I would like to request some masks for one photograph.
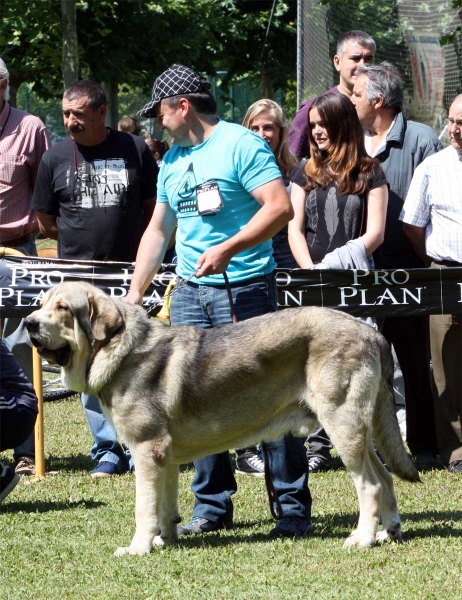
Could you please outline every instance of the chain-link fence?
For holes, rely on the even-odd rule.
[[[462,36],[459,27],[462,23],[461,10],[453,10],[451,0],[375,0],[345,0],[332,3],[323,3],[318,0],[299,0],[299,10],[297,66],[298,74],[298,103],[305,99],[318,95],[338,83],[338,74],[333,67],[332,59],[336,52],[336,40],[345,32],[355,29],[364,30],[373,37],[377,45],[376,62],[387,60],[396,65],[402,74],[405,90],[405,111],[410,118],[428,124],[440,133],[442,126],[442,121],[453,98],[462,91]],[[441,47],[440,39],[452,31],[456,42]]]

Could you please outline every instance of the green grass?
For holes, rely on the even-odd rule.
[[[268,509],[264,481],[243,477],[238,478],[239,490],[235,497],[235,530],[181,540],[176,547],[153,551],[149,556],[115,558],[112,553],[119,545],[128,545],[134,532],[134,476],[129,474],[109,479],[91,480],[89,473],[93,465],[88,456],[91,440],[79,398],[45,404],[45,449],[47,470],[60,470],[60,475],[29,485],[23,480],[0,506],[0,600],[77,600],[220,599],[387,600],[398,599],[453,600],[462,598],[462,489],[460,476],[441,471],[422,474],[423,483],[412,485],[395,479],[404,532],[404,543],[359,550],[343,550],[342,545],[357,519],[357,500],[351,480],[343,469],[311,476],[310,487],[313,497],[313,517],[317,530],[311,539],[268,541],[268,534],[273,525]],[[189,488],[193,472],[186,467],[181,474],[180,509],[184,519],[192,515],[193,498]],[[11,461],[12,453],[1,454],[1,460]]]

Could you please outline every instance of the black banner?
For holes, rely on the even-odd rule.
[[[356,316],[371,316],[375,317],[435,314],[459,314],[462,309],[462,268],[380,270],[277,270],[279,308],[315,305],[339,309]],[[86,281],[100,288],[114,298],[123,298],[128,291],[134,267],[131,263],[75,261],[41,258],[8,256],[0,260],[0,316],[5,317],[26,316],[38,308],[41,299],[48,289],[64,281]],[[175,273],[175,265],[163,265],[145,294],[143,305],[147,308],[162,301],[165,290]]]

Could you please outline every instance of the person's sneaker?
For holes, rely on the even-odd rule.
[[[257,477],[264,477],[264,471],[265,467],[264,463],[260,458],[257,453],[246,453],[242,456],[237,456],[236,461],[236,466],[235,473],[242,475],[249,475]]]
[[[178,525],[177,528],[178,535],[186,535],[199,534],[217,531],[223,529],[233,529],[234,526],[232,520],[226,521],[214,522],[202,517],[195,517],[193,516],[190,522],[184,525]]]
[[[439,468],[439,463],[437,457],[431,452],[427,451],[425,452],[420,452],[415,455],[414,464],[417,470],[420,471],[431,470]]]
[[[114,476],[119,474],[119,472],[116,465],[109,461],[101,461],[91,473],[91,478],[97,478]]]
[[[462,460],[457,460],[452,462],[451,462],[448,467],[448,471],[454,473],[462,473]]]
[[[406,435],[407,431],[406,427],[406,410],[402,408],[400,408],[400,409],[396,411],[396,414],[400,430],[401,436],[403,441],[406,441]]]
[[[0,503],[2,502],[20,481],[20,476],[10,467],[1,463],[0,464]]]
[[[270,535],[271,538],[292,537],[302,538],[307,537],[313,533],[315,529],[313,524],[305,519],[292,517],[279,519],[277,526],[271,530]]]
[[[36,474],[35,464],[33,459],[27,456],[21,456],[16,459],[15,464],[15,471],[18,475],[29,476],[35,476]]]
[[[318,456],[308,456],[308,467],[309,473],[316,473],[320,472],[327,471],[331,468],[331,461],[325,458]]]

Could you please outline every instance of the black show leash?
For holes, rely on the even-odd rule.
[[[271,514],[275,520],[279,520],[283,518],[283,509],[277,492],[276,491],[271,475],[269,460],[269,455],[267,443],[262,441],[261,444],[264,460],[264,468],[265,480],[270,509]],[[238,323],[237,319],[229,280],[226,272],[223,273],[229,302],[232,320],[233,324]]]

